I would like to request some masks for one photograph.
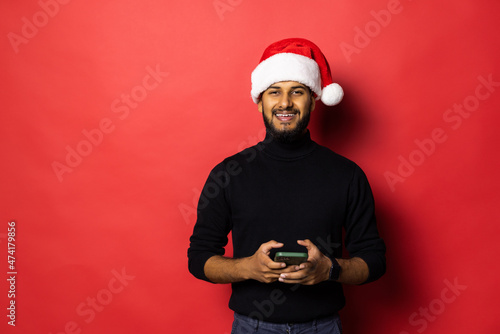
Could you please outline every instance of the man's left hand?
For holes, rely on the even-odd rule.
[[[306,239],[307,240],[298,240],[297,243],[302,246],[306,246],[308,253],[308,257],[307,261],[294,267],[296,271],[288,273],[282,273],[280,276],[279,281],[285,283],[311,285],[319,283],[328,280],[330,268],[332,264],[331,260],[322,253],[310,240]]]

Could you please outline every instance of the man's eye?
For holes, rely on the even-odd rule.
[[[297,91],[293,91],[292,94],[297,95],[302,95],[303,93],[303,91],[299,90]]]

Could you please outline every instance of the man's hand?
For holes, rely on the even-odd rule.
[[[323,281],[328,280],[330,268],[332,264],[331,260],[322,253],[310,240],[306,239],[307,240],[298,240],[297,243],[302,246],[306,246],[308,253],[308,258],[306,262],[296,266],[291,266],[293,270],[292,272],[282,272],[279,277],[279,281],[285,283],[311,285],[319,283]]]
[[[216,255],[209,258],[205,264],[204,270],[208,279],[215,283],[232,283],[252,279],[265,283],[271,283],[278,280],[283,283],[311,285],[328,280],[330,268],[332,264],[331,260],[322,253],[311,241],[306,239],[297,241],[298,244],[306,247],[308,251],[308,260],[300,265],[287,267],[285,263],[278,262],[274,262],[269,256],[271,249],[283,247],[283,243],[280,243],[273,240],[262,244],[259,248],[252,256],[238,259],[234,259]],[[366,281],[369,276],[369,269],[365,261],[358,257],[348,259],[337,259],[338,262],[342,269],[338,283],[360,284]]]
[[[236,259],[229,258],[217,255],[213,256],[206,261],[204,269],[208,279],[215,283],[232,283],[252,279],[265,283],[271,283],[277,281],[282,273],[287,273],[295,270],[295,266],[286,267],[286,263],[274,262],[269,256],[271,249],[284,247],[282,243],[272,240],[261,245],[257,251],[252,256]]]
[[[251,257],[247,258],[246,267],[248,278],[256,280],[265,283],[271,283],[277,281],[282,273],[286,273],[295,269],[293,268],[286,268],[286,263],[274,262],[269,256],[271,249],[283,247],[283,244],[272,240],[261,245],[257,251]]]

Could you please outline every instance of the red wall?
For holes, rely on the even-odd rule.
[[[341,313],[346,333],[491,333],[497,330],[498,300],[498,199],[500,73],[499,2],[491,0],[440,1],[378,0],[363,4],[351,1],[266,1],[222,0],[190,1],[101,1],[35,0],[18,2],[5,0],[0,4],[1,88],[0,256],[2,277],[14,277],[14,287],[3,278],[0,284],[0,333],[229,333],[233,314],[227,308],[230,287],[199,282],[188,273],[186,251],[195,220],[194,205],[210,169],[225,157],[257,142],[264,135],[261,117],[250,97],[250,75],[265,47],[276,40],[291,37],[306,37],[320,46],[330,62],[335,78],[345,89],[345,99],[339,106],[330,108],[319,105],[311,120],[312,139],[357,162],[366,172],[375,193],[380,230],[387,244],[388,272],[380,281],[364,286],[345,287],[349,303]],[[8,269],[8,223],[15,220],[15,275]],[[8,324],[10,301],[15,301],[15,328]]]

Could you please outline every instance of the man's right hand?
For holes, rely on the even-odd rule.
[[[248,278],[256,280],[265,283],[271,283],[277,281],[279,278],[281,273],[293,271],[293,268],[286,269],[286,263],[274,262],[269,256],[271,249],[284,247],[282,246],[285,244],[272,240],[261,245],[257,251],[250,257],[246,258],[245,267]]]
[[[296,266],[292,266],[286,267],[286,263],[275,262],[269,257],[270,251],[275,248],[281,248],[285,244],[272,240],[261,245],[253,255],[245,258],[235,259],[225,257],[217,255],[209,258],[205,264],[205,273],[208,279],[215,283],[232,283],[252,279],[265,283],[271,283],[277,281],[282,273],[287,273],[296,271]]]

